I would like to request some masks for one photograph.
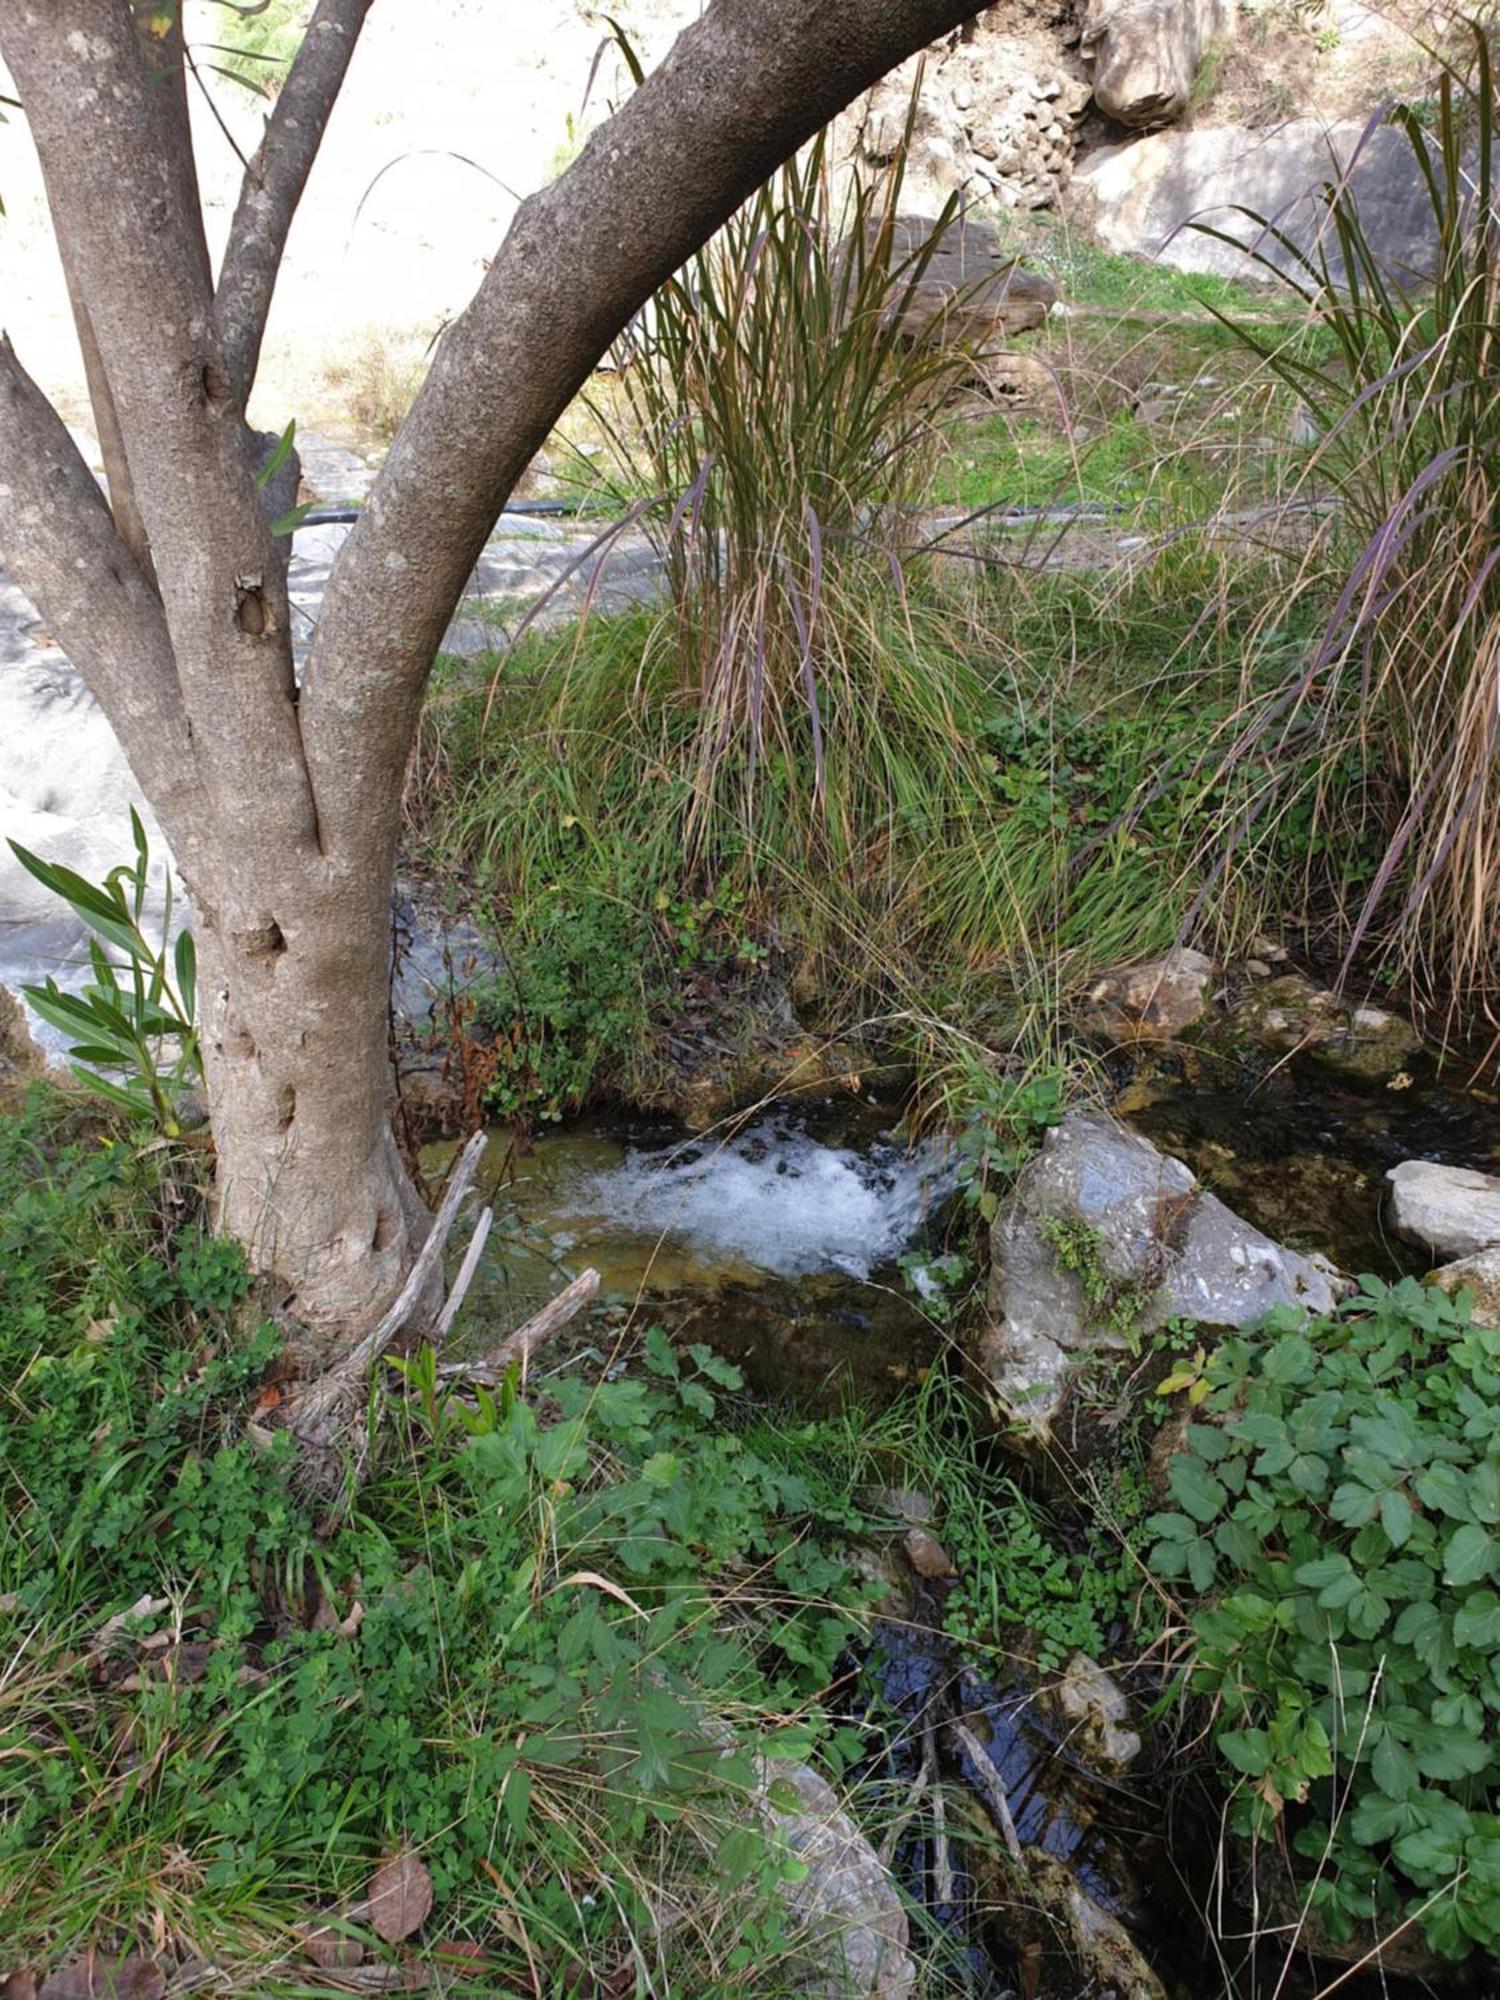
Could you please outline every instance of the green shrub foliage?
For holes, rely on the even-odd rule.
[[[1369,1277],[1333,1316],[1311,1320],[1283,1309],[1250,1334],[1225,1341],[1207,1368],[1213,1390],[1169,1470],[1175,1509],[1153,1517],[1152,1568],[1199,1591],[1192,1687],[1218,1700],[1216,1747],[1235,1783],[1231,1825],[1255,1837],[1284,1836],[1305,1863],[1312,1908],[1332,1933],[1346,1936],[1359,1919],[1385,1928],[1414,1915],[1431,1945],[1451,1956],[1500,1944],[1500,1451],[1500,1332],[1470,1323],[1470,1304],[1407,1278],[1391,1288]]]

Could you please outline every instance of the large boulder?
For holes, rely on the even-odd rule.
[[[1081,48],[1092,59],[1094,101],[1109,118],[1136,128],[1153,128],[1180,117],[1188,108],[1201,63],[1211,43],[1231,32],[1234,11],[1230,0],[1094,0],[1082,26]]]
[[[1072,1377],[1092,1355],[1134,1348],[1147,1335],[1175,1318],[1218,1330],[1242,1328],[1278,1305],[1296,1306],[1318,1314],[1332,1309],[1344,1286],[1340,1275],[1326,1259],[1284,1249],[1203,1189],[1186,1165],[1103,1113],[1076,1110],[1051,1132],[993,1221],[987,1315],[975,1345],[975,1365],[996,1417],[1045,1445],[1065,1405]]]
[[[1266,131],[1238,124],[1158,132],[1092,151],[1076,171],[1072,209],[1107,251],[1152,257],[1179,269],[1241,278],[1266,276],[1248,251],[1257,244],[1279,266],[1293,263],[1292,252],[1277,247],[1243,211],[1272,219],[1294,250],[1312,254],[1320,242],[1327,246],[1336,282],[1342,270],[1321,189],[1347,174],[1366,236],[1392,274],[1409,279],[1431,271],[1435,250],[1432,209],[1407,138],[1389,126],[1369,131],[1363,122],[1296,119]],[[1186,225],[1199,220],[1233,239],[1226,243]]]
[[[1393,1231],[1403,1239],[1447,1258],[1468,1258],[1500,1246],[1500,1177],[1475,1170],[1412,1159],[1389,1170],[1388,1214]]]
[[[993,226],[962,212],[943,231],[914,285],[899,275],[891,314],[899,313],[902,327],[929,331],[982,352],[1011,336],[1041,326],[1058,297],[1057,286],[1043,274],[1026,268],[1014,255],[1002,249]],[[893,221],[893,262],[898,268],[919,256],[934,230],[931,220],[900,215]]]

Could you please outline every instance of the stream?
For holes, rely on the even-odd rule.
[[[471,1295],[470,1324],[490,1329],[518,1324],[586,1265],[601,1273],[600,1303],[589,1337],[606,1352],[621,1326],[657,1318],[679,1337],[703,1339],[741,1364],[757,1395],[825,1408],[848,1396],[884,1403],[940,1359],[949,1337],[921,1310],[922,1256],[939,1251],[955,1182],[953,1155],[937,1140],[907,1149],[894,1105],[846,1096],[784,1104],[705,1137],[650,1118],[584,1116],[538,1136],[524,1152],[497,1132],[483,1168],[497,1223]],[[868,1693],[911,1724],[878,1752],[870,1776],[887,1785],[909,1787],[932,1716],[963,1714],[985,1735],[1024,1842],[1051,1855],[1140,1943],[1173,2000],[1225,1991],[1200,1912],[1214,1892],[1212,1803],[1173,1807],[1149,1770],[1120,1783],[1082,1772],[1048,1723],[1023,1675],[1004,1686],[985,1679],[943,1632],[940,1587],[922,1586],[916,1619],[880,1626],[860,1678]],[[1171,1060],[1125,1077],[1114,1108],[1268,1234],[1299,1248],[1323,1250],[1346,1270],[1394,1277],[1423,1261],[1381,1228],[1383,1174],[1400,1160],[1417,1156],[1500,1172],[1500,1110],[1493,1098],[1430,1078],[1399,1091],[1345,1087],[1292,1063],[1252,1087],[1239,1078],[1190,1076]],[[1050,1991],[1011,1940],[995,1933],[994,1903],[960,1864],[950,1871],[951,1900],[936,1913],[954,1936],[961,1988],[998,1999]],[[1247,1971],[1240,1991],[1309,1996],[1346,1968],[1303,1965],[1280,1987],[1282,1953],[1273,1942],[1265,1966]],[[921,1900],[933,1859],[915,1837],[898,1848],[894,1863]],[[1375,1974],[1343,1978],[1347,1998],[1436,1990]],[[983,1780],[950,1748],[947,1768],[980,1798]],[[447,1149],[433,1148],[427,1165],[440,1171]],[[1014,1471],[996,1446],[996,1476]],[[1479,1990],[1444,1977],[1443,1992]]]

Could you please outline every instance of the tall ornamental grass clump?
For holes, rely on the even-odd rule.
[[[660,292],[617,348],[619,398],[610,411],[595,405],[628,488],[659,497],[652,520],[668,578],[671,611],[652,642],[667,653],[675,703],[692,717],[683,767],[691,788],[682,831],[693,856],[766,842],[786,858],[851,858],[925,770],[970,757],[977,686],[970,676],[931,672],[911,634],[911,552],[921,536],[917,516],[942,445],[941,406],[974,370],[973,356],[948,338],[942,317],[918,293],[951,210],[917,241],[896,226],[901,167],[838,192],[823,137],[784,169]],[[570,681],[559,697],[559,712],[575,721],[588,692]]]
[[[1374,815],[1380,825],[1379,859],[1340,908],[1341,943],[1349,959],[1370,943],[1429,1000],[1443,999],[1461,1014],[1500,1018],[1500,929],[1492,915],[1500,865],[1500,788],[1495,767],[1500,719],[1500,387],[1495,343],[1500,322],[1492,28],[1471,23],[1471,60],[1444,63],[1435,100],[1388,109],[1383,122],[1403,136],[1431,212],[1433,263],[1426,273],[1397,268],[1361,209],[1352,166],[1322,192],[1326,215],[1315,248],[1300,248],[1280,222],[1242,211],[1259,229],[1256,260],[1299,295],[1332,342],[1331,355],[1271,342],[1229,316],[1224,322],[1299,393],[1320,433],[1309,477],[1336,494],[1351,551],[1317,644],[1299,672],[1254,708],[1234,753],[1286,763],[1314,799],[1334,851]],[[1354,796],[1325,777],[1352,760],[1366,773]]]

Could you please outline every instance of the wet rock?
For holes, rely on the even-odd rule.
[[[1094,0],[1083,23],[1081,47],[1092,62],[1094,100],[1107,117],[1134,128],[1154,128],[1176,119],[1186,111],[1202,59],[1212,41],[1225,35],[1233,24],[1233,9],[1227,0]]]
[[[1123,1690],[1102,1665],[1080,1651],[1069,1660],[1055,1695],[1057,1707],[1065,1721],[1078,1726],[1076,1736],[1069,1738],[1071,1747],[1091,1769],[1113,1776],[1122,1775],[1137,1758],[1143,1745],[1139,1733],[1128,1727],[1129,1705]]]
[[[1027,1856],[1028,1872],[1041,1904],[1063,1924],[1079,1968],[1090,1977],[1089,1991],[1115,1995],[1117,2000],[1166,2000],[1165,1990],[1125,1927],[1089,1897],[1069,1868],[1047,1856],[1034,1853]]]
[[[1472,1318],[1475,1324],[1489,1328],[1500,1328],[1500,1246],[1482,1251],[1450,1263],[1432,1273],[1429,1281],[1450,1294],[1466,1289],[1473,1294]]]
[[[974,1347],[975,1366],[997,1417],[1044,1445],[1064,1406],[1071,1377],[1094,1354],[1137,1347],[1142,1338],[1171,1319],[1189,1319],[1208,1329],[1238,1328],[1282,1303],[1327,1312],[1343,1284],[1332,1264],[1285,1249],[1203,1190],[1186,1165],[1102,1113],[1076,1110],[1048,1134],[1040,1154],[1025,1169],[992,1225],[988,1312]]]
[[[1392,1228],[1402,1239],[1449,1258],[1466,1258],[1500,1245],[1500,1178],[1479,1171],[1412,1159],[1389,1170],[1388,1214]]]
[[[1297,973],[1285,973],[1250,988],[1212,1040],[1257,1047],[1277,1055],[1306,1053],[1334,1076],[1357,1082],[1375,1082],[1391,1078],[1422,1050],[1421,1040],[1408,1022],[1385,1010],[1371,1006],[1350,1007],[1327,989]]]
[[[1090,992],[1081,1025],[1087,1035],[1114,1043],[1171,1038],[1197,1023],[1208,1009],[1216,966],[1212,959],[1193,949],[1179,949],[1147,963],[1113,969],[1102,974]]]
[[[953,1579],[959,1573],[946,1550],[936,1538],[923,1528],[911,1528],[904,1537],[903,1544],[909,1562],[919,1576],[932,1581]]]
[[[808,1871],[803,1879],[783,1885],[783,1895],[805,1936],[803,1948],[818,1959],[818,1970],[797,1989],[817,2000],[903,2000],[914,1991],[917,1970],[910,1954],[908,1919],[898,1892],[871,1845],[823,1779],[808,1766],[767,1762],[762,1765],[761,1790],[766,1821]],[[773,1784],[778,1790],[789,1784],[797,1797],[797,1809],[786,1809],[769,1801]]]
[[[392,1006],[398,1021],[415,1031],[442,1030],[476,986],[493,977],[504,966],[501,957],[470,922],[445,910],[436,895],[417,882],[398,882],[392,913],[393,947]]]

